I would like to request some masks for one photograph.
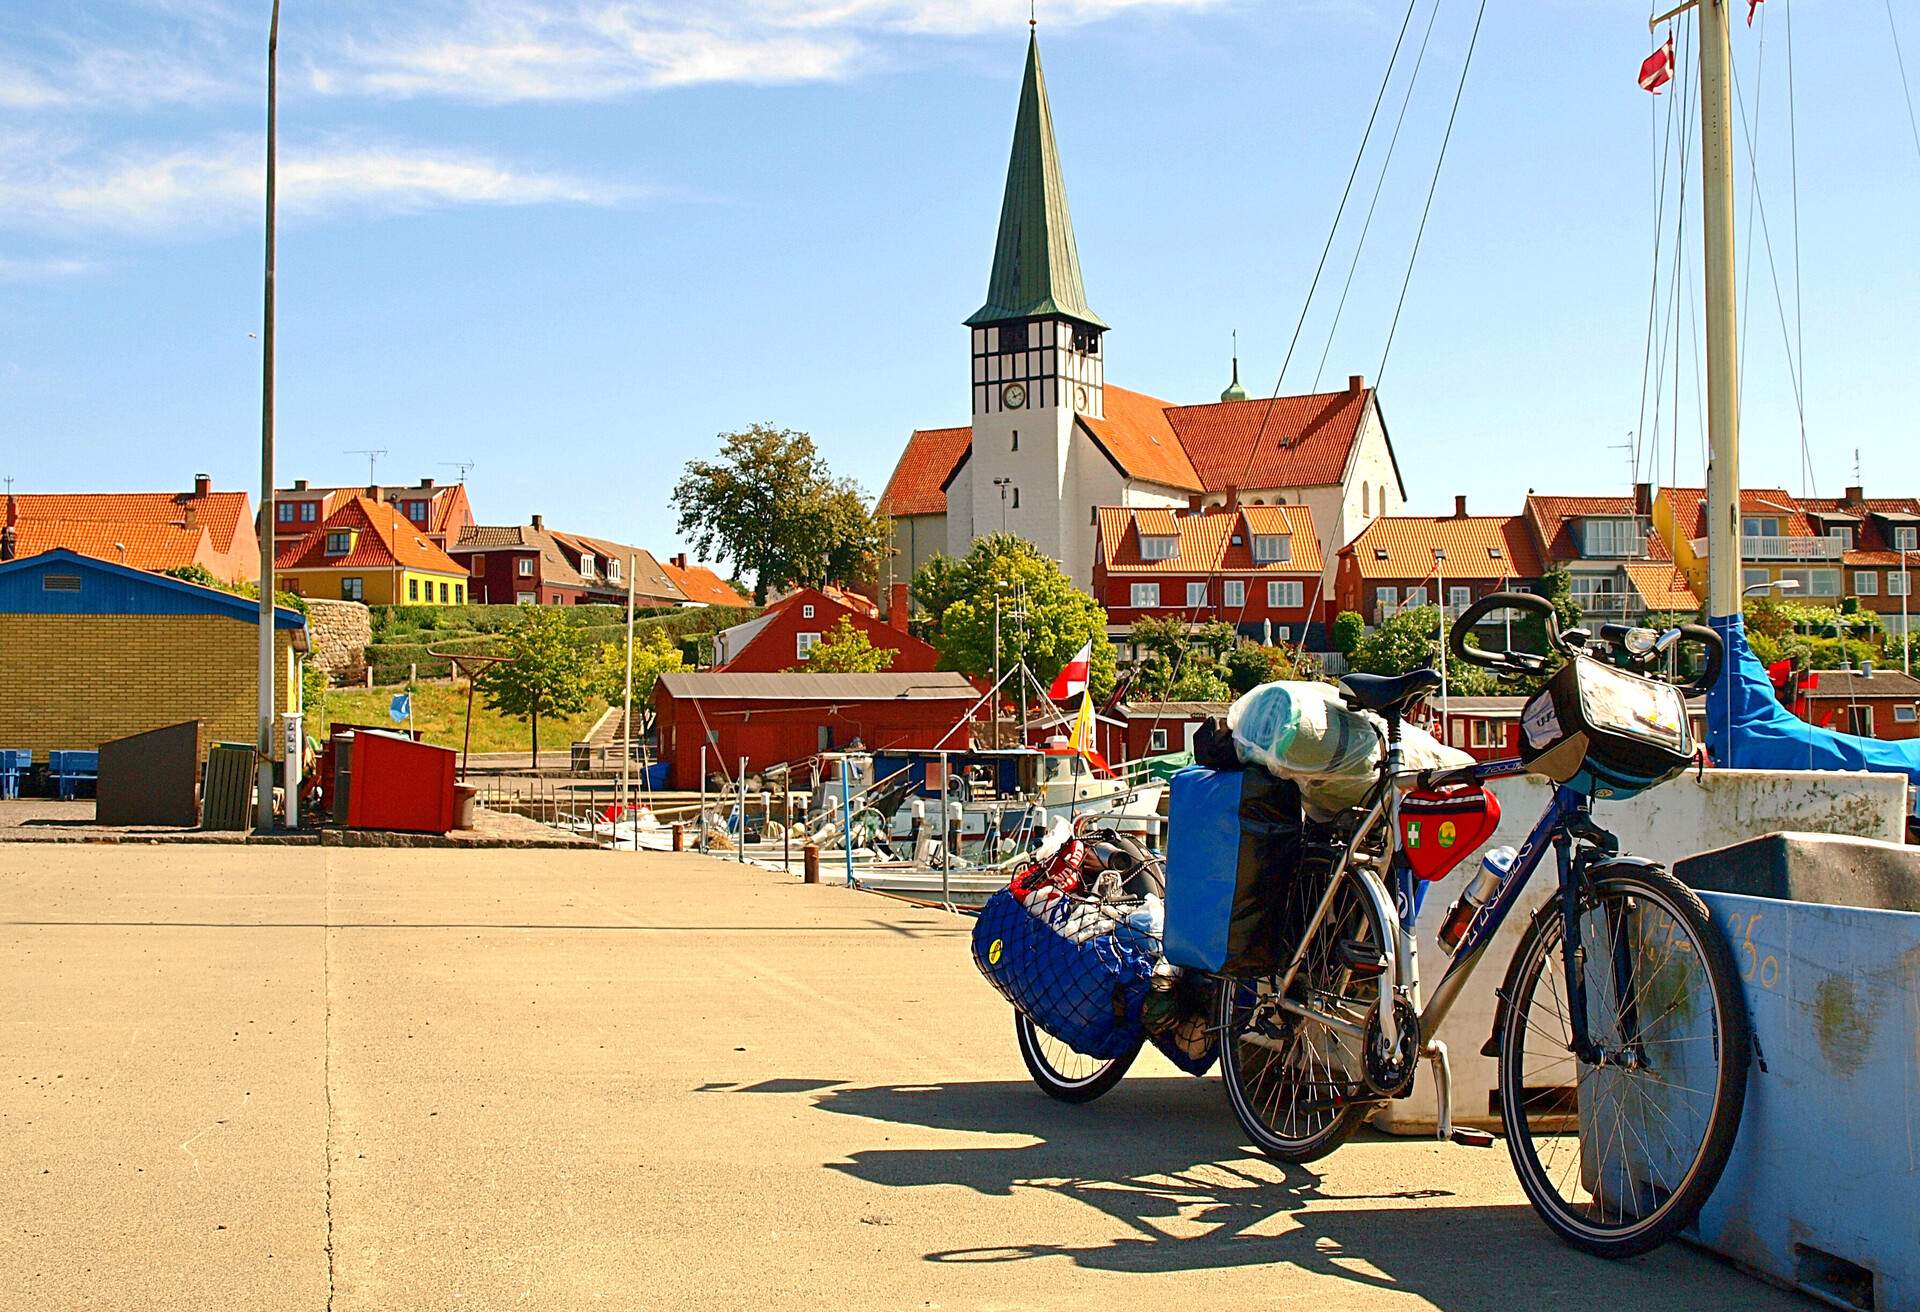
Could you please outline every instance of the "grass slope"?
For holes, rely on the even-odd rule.
[[[425,742],[460,749],[466,716],[466,685],[464,680],[453,682],[422,681],[414,686],[413,727],[424,732]],[[371,689],[331,689],[326,693],[325,716],[327,723],[390,725],[388,710],[393,696],[401,688],[389,687]],[[473,711],[472,752],[528,752],[531,747],[530,727],[526,722],[509,718],[487,707],[483,697],[475,696]],[[541,720],[541,762],[565,763],[570,744],[585,735],[606,706],[597,699],[579,716]]]

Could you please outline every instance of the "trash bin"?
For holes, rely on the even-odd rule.
[[[454,790],[453,828],[459,830],[470,830],[474,828],[477,805],[477,787],[461,783],[455,783]]]

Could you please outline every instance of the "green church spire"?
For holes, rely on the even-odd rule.
[[[1108,326],[1087,306],[1036,37],[1031,34],[986,304],[966,321],[971,326],[1046,316],[1062,316],[1099,329]]]
[[[1234,344],[1232,360],[1232,379],[1230,385],[1220,394],[1221,402],[1246,400],[1248,396],[1238,377],[1237,342],[1237,330],[1234,330],[1233,337]]]

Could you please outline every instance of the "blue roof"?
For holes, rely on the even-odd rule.
[[[259,611],[256,600],[57,548],[37,555],[0,564],[0,614],[75,615],[217,615],[257,624]],[[304,629],[307,620],[298,612],[284,607],[275,607],[275,629]],[[62,581],[50,588],[49,578]]]

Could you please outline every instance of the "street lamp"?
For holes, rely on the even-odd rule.
[[[1012,480],[1009,476],[992,479],[993,484],[999,489],[1002,525],[1000,530],[1004,534],[1007,530],[1007,492]]]
[[[1783,593],[1798,591],[1801,585],[1796,579],[1775,579],[1746,586],[1742,591],[1742,596],[1757,596],[1776,589]]]

